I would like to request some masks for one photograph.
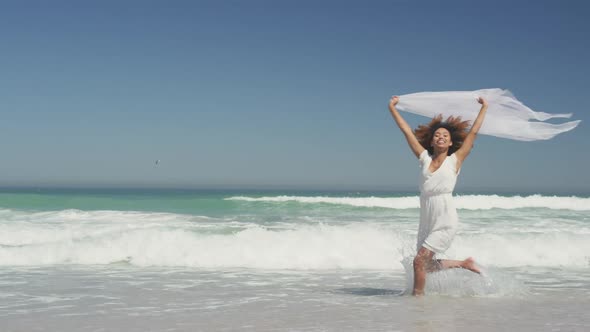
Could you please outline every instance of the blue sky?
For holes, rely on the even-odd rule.
[[[462,171],[457,190],[525,190],[590,191],[588,111],[587,106],[590,48],[588,37],[590,6],[583,1],[263,1],[150,1],[50,2],[16,1],[0,3],[0,66],[3,77],[0,81],[2,158],[0,180],[2,186],[126,186],[205,188],[215,187],[361,189],[403,190],[417,187],[418,165],[386,109],[390,95],[424,91],[467,90],[496,87],[510,89],[520,100],[537,111],[574,113],[573,119],[583,120],[578,128],[548,141],[524,143],[481,135]],[[413,127],[429,119],[403,114]]]

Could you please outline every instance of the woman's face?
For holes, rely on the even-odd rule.
[[[450,132],[445,128],[438,128],[434,133],[431,144],[434,148],[444,149],[448,149],[452,144]]]

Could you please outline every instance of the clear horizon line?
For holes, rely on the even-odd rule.
[[[81,191],[147,191],[151,190],[158,191],[197,191],[201,192],[206,191],[222,191],[241,192],[257,191],[314,192],[367,192],[412,193],[419,194],[419,189],[406,186],[400,186],[396,188],[392,186],[318,186],[315,187],[302,185],[249,185],[185,186],[152,186],[148,185],[144,186],[130,185],[92,185],[88,184],[72,185],[58,185],[40,184],[38,185],[0,185],[0,192],[20,191],[31,192],[37,192],[46,190]],[[524,194],[531,195],[535,194],[548,195],[590,195],[590,189],[580,188],[572,188],[568,189],[560,188],[520,188],[520,189],[501,187],[482,187],[478,188],[472,187],[464,187],[454,192],[455,195],[460,194]]]

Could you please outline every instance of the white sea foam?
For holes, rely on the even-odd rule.
[[[455,203],[458,209],[474,210],[501,209],[538,208],[559,209],[579,211],[590,211],[590,198],[571,196],[544,196],[540,195],[520,196],[476,195],[455,195]],[[397,209],[415,209],[419,208],[419,197],[415,196],[388,198],[378,197],[337,197],[317,196],[313,197],[299,196],[280,196],[258,197],[236,196],[225,199],[230,200],[256,202],[296,202],[308,204],[316,204],[320,203],[346,205],[358,207],[375,207]]]
[[[590,267],[590,236],[585,232],[581,234],[565,232],[498,234],[490,232],[486,234],[463,234],[454,240],[452,254],[458,257],[475,256],[479,262],[485,265],[508,267],[514,266],[555,267]]]
[[[125,262],[139,266],[180,266],[210,268],[225,268],[242,267],[260,269],[362,269],[399,270],[403,268],[400,262],[414,251],[415,225],[373,222],[318,224],[293,223],[271,228],[256,223],[203,219],[186,215],[167,213],[100,211],[80,211],[72,210],[36,213],[4,210],[0,212],[0,265],[107,264]],[[473,256],[481,263],[488,266],[508,267],[523,266],[585,268],[590,266],[588,232],[575,232],[569,226],[561,229],[556,227],[544,233],[524,229],[522,225],[513,232],[503,224],[476,231],[463,231],[458,235],[449,252],[451,258]],[[581,223],[580,228],[587,230]]]
[[[52,238],[32,244],[16,246],[4,245],[0,246],[0,265],[90,264],[106,264],[124,261],[140,266],[185,266],[211,268],[228,267],[240,267],[272,269],[392,269],[402,258],[395,250],[400,241],[395,233],[383,232],[376,228],[357,226],[348,227],[326,226],[303,227],[291,230],[277,231],[269,230],[262,227],[255,227],[228,234],[207,234],[195,232],[189,229],[170,229],[166,227],[146,229],[136,228],[100,234],[88,231],[85,237],[81,234],[56,240]]]

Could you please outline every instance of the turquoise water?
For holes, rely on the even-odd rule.
[[[380,197],[400,197],[412,195],[412,193],[396,192],[391,193],[381,192],[372,193],[366,192],[296,191],[242,190],[177,190],[155,189],[52,189],[0,191],[0,207],[27,210],[50,211],[70,209],[89,210],[124,210],[197,214],[206,213],[221,215],[249,207],[249,205],[227,200],[224,198],[239,196],[260,197],[285,195],[296,196],[361,197],[375,196]],[[298,204],[287,204],[282,207],[298,207]]]

